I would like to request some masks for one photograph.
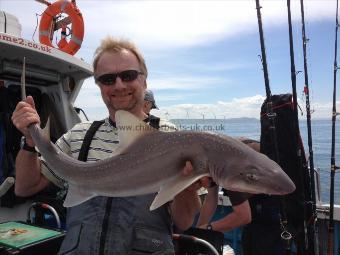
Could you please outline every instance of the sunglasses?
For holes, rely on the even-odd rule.
[[[135,70],[127,70],[117,73],[110,73],[104,74],[98,77],[95,77],[95,82],[101,84],[110,86],[115,84],[117,77],[118,77],[124,82],[131,82],[137,79],[138,75],[143,74],[142,72]]]

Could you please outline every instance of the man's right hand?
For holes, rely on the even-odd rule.
[[[34,143],[30,135],[27,127],[31,124],[34,123],[39,123],[40,125],[40,118],[36,110],[34,101],[32,97],[33,96],[28,96],[25,100],[18,103],[12,115],[11,119],[14,125],[26,138],[26,143],[30,146],[34,146]]]

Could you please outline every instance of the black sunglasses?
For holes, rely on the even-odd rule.
[[[142,72],[135,70],[127,70],[117,73],[110,73],[104,74],[98,77],[95,77],[95,82],[98,83],[105,85],[114,85],[116,81],[117,77],[118,77],[124,82],[130,82],[135,80],[138,76],[138,75],[143,74]]]

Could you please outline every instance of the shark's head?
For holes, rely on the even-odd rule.
[[[243,147],[247,151],[244,151],[244,156],[240,157],[233,161],[228,163],[228,171],[221,171],[218,180],[219,185],[231,190],[256,194],[260,193],[274,195],[283,195],[291,193],[295,190],[295,186],[293,182],[277,163],[273,161],[266,156],[251,149]]]

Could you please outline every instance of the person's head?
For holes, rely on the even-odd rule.
[[[96,49],[93,63],[93,67],[95,80],[100,89],[103,100],[109,110],[110,118],[114,121],[114,115],[117,110],[126,110],[131,112],[140,117],[143,117],[144,111],[143,113],[144,96],[146,87],[147,69],[144,58],[134,44],[126,40],[115,39],[111,37],[107,37],[101,41],[100,46]]]
[[[144,112],[147,114],[149,114],[152,108],[153,109],[158,109],[157,105],[156,104],[153,93],[151,90],[147,90],[145,91],[144,102]]]
[[[260,152],[260,142],[255,140],[244,137],[239,137],[239,140],[250,147],[251,148],[258,152]]]

